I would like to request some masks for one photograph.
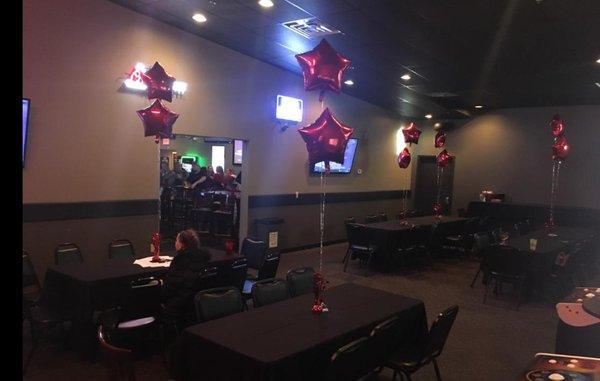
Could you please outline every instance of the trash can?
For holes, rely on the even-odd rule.
[[[259,238],[265,242],[268,252],[277,251],[279,248],[279,233],[281,226],[284,222],[284,220],[280,218],[276,217],[267,218],[255,219],[255,237]]]

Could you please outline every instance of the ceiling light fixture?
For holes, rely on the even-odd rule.
[[[481,105],[475,105],[474,107],[477,109],[481,109],[484,107]]]
[[[344,81],[344,85],[345,84],[349,86],[355,85],[354,84],[353,80],[349,79],[349,80]]]
[[[426,115],[425,116],[426,119],[430,119],[434,116],[432,114],[428,114]]]
[[[408,74],[403,74],[405,75],[401,76],[401,79],[405,80],[406,81],[407,81],[411,79],[411,76]]]
[[[261,7],[265,8],[269,8],[273,6],[274,4],[272,0],[259,0],[258,3]]]
[[[599,57],[596,61],[596,63],[600,64],[600,59]]]
[[[199,23],[203,23],[207,21],[207,19],[205,15],[201,13],[195,13],[192,17],[193,20]]]

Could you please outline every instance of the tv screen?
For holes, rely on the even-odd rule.
[[[242,165],[243,151],[243,141],[241,140],[234,140],[233,155],[233,165]]]
[[[348,174],[351,172],[356,151],[358,143],[358,139],[352,138],[348,141],[344,155],[344,161],[342,164],[334,162],[330,162],[330,173],[335,174]],[[324,162],[320,162],[315,164],[311,171],[313,173],[320,173],[324,171],[325,167]]]
[[[24,166],[26,151],[27,134],[30,103],[30,100],[23,98],[22,103],[22,159],[23,166]]]

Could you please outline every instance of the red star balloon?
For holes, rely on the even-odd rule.
[[[445,146],[446,134],[446,133],[442,131],[438,131],[435,136],[434,144],[436,148],[441,148]]]
[[[422,131],[418,129],[415,123],[411,122],[404,128],[402,130],[404,136],[405,142],[410,144],[415,143],[413,144],[418,144],[419,137]]]
[[[411,161],[411,156],[409,151],[408,148],[404,148],[402,152],[399,154],[398,159],[398,164],[400,168],[405,169],[408,167]]]
[[[172,126],[178,118],[179,114],[174,113],[165,107],[160,100],[156,99],[148,108],[142,110],[138,110],[137,113],[144,125],[144,130],[145,136],[156,136],[157,139],[161,138],[169,138],[172,134]]]
[[[303,71],[304,85],[306,91],[321,90],[320,99],[321,101],[325,90],[331,90],[339,93],[341,90],[343,73],[349,66],[352,62],[347,58],[339,53],[323,38],[320,43],[312,50],[295,56]]]
[[[344,154],[347,143],[354,130],[351,128],[342,124],[333,116],[327,107],[313,124],[298,130],[300,134],[306,143],[311,166],[322,161],[325,161],[325,167],[329,170],[329,162],[332,161],[342,164],[344,160]]]
[[[553,156],[553,160],[558,161],[562,161],[565,159],[569,152],[569,145],[567,140],[566,137],[562,136],[555,140],[556,141],[552,147]]]
[[[155,62],[151,68],[141,75],[143,81],[147,86],[147,93],[148,99],[162,99],[171,102],[172,100],[172,88],[175,78],[171,76],[169,76],[159,62]]]
[[[550,128],[551,126],[553,136],[558,137],[562,136],[564,129],[565,128],[564,123],[558,114],[556,114],[553,118],[550,123]]]
[[[448,165],[452,159],[452,158],[447,151],[447,150],[444,149],[444,150],[440,152],[437,156],[436,160],[437,162],[437,166],[442,167],[444,167]]]

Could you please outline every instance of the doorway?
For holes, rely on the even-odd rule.
[[[245,231],[247,207],[243,205],[245,198],[242,175],[242,168],[246,167],[245,147],[247,142],[237,139],[180,134],[176,134],[160,145],[159,166],[160,233],[162,238],[168,242],[174,239],[179,231],[190,229],[197,231],[202,245],[219,249],[223,249],[232,242],[236,251],[239,247],[240,231]]]
[[[436,160],[436,156],[426,156],[418,155],[417,170],[415,192],[415,208],[425,214],[432,214],[433,207],[437,200],[438,187],[437,183],[438,169]],[[442,207],[442,214],[447,215],[451,215],[453,186],[454,161],[455,157],[449,163],[440,173],[440,203]]]

